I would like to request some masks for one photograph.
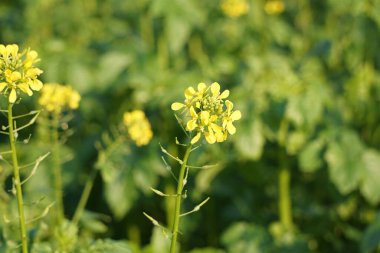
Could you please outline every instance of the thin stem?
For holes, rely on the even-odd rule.
[[[15,136],[13,124],[13,117],[12,110],[13,104],[9,103],[8,106],[8,117],[9,129],[8,127],[9,134],[9,138],[12,154],[13,169],[14,173],[14,177],[13,181],[16,188],[16,194],[18,207],[19,217],[20,233],[22,244],[22,253],[27,253],[28,251],[27,238],[26,231],[25,218],[23,202],[22,190],[18,163],[17,154],[15,143]]]
[[[290,192],[290,183],[291,173],[289,168],[286,162],[286,157],[284,156],[286,155],[282,156],[280,161],[281,165],[279,173],[279,209],[280,221],[284,228],[290,230],[293,228],[292,213],[291,201]]]
[[[56,223],[59,228],[63,222],[64,216],[63,201],[62,184],[61,165],[60,156],[59,133],[58,134],[59,126],[59,113],[55,112],[53,116],[52,134],[53,148],[52,157],[53,155],[53,163],[54,183],[54,187],[56,206]]]
[[[98,170],[93,170],[88,178],[77,207],[72,220],[73,224],[77,225],[81,217],[86,205],[92,189]]]
[[[172,238],[170,250],[170,253],[175,253],[176,243],[177,239],[180,216],[181,203],[182,193],[184,186],[185,185],[183,185],[187,161],[190,153],[191,151],[191,145],[189,145],[185,153],[181,167],[178,180],[176,202],[175,201],[175,206],[174,221],[172,229]]]

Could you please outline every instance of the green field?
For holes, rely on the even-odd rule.
[[[119,0],[0,0],[0,253],[307,253],[368,253],[380,251],[380,0]]]

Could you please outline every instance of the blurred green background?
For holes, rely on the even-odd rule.
[[[16,44],[36,50],[41,57],[42,81],[70,84],[81,93],[82,100],[69,125],[73,132],[63,147],[66,160],[63,171],[65,184],[64,197],[66,218],[72,217],[86,181],[93,170],[99,170],[78,232],[67,232],[67,244],[74,244],[72,252],[166,252],[166,238],[141,212],[147,212],[165,225],[170,225],[173,203],[152,193],[151,186],[166,192],[174,192],[175,183],[161,158],[160,143],[171,153],[181,156],[184,150],[175,144],[175,136],[182,140],[184,136],[170,108],[171,103],[182,99],[185,88],[201,82],[219,82],[223,89],[231,89],[231,99],[244,117],[236,123],[237,133],[225,143],[203,146],[192,154],[191,165],[218,164],[206,170],[191,170],[188,190],[183,209],[190,210],[207,196],[212,198],[200,211],[181,220],[181,252],[201,253],[310,252],[379,252],[380,228],[380,67],[380,0],[269,0],[231,1],[230,9],[243,1],[249,7],[239,15],[232,16],[221,7],[224,1],[214,0],[151,0],[129,1],[107,0],[0,0],[0,44]],[[136,109],[144,109],[153,127],[154,138],[148,146],[139,148],[129,141],[119,143],[112,129],[121,123],[123,112]],[[44,209],[51,202],[49,182],[49,161],[45,161],[25,188],[27,201],[31,210]],[[32,137],[28,145],[21,145],[21,161],[27,163],[49,150],[42,127],[38,125],[21,134]],[[1,195],[1,214],[15,207],[8,191],[11,184],[10,171],[3,163],[0,171]],[[32,240],[50,223],[48,216],[28,226]],[[7,252],[4,246],[18,236],[15,232],[5,232],[6,218],[1,221],[3,232],[0,243],[0,252]],[[34,252],[52,252],[50,238],[42,236],[34,246]],[[25,99],[16,109],[19,113],[38,108],[36,97]],[[97,249],[110,243],[119,245],[127,251],[103,250]],[[290,197],[292,209],[278,207]],[[6,138],[1,138],[1,150],[8,150]],[[176,174],[179,167],[167,159]],[[96,143],[101,143],[102,149],[96,148]]]

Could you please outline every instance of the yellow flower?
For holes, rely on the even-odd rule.
[[[266,2],[265,5],[264,9],[267,14],[272,15],[278,14],[282,13],[285,9],[285,6],[283,1],[281,0],[270,0]]]
[[[247,0],[222,0],[221,5],[222,6],[220,6],[223,12],[228,16],[234,18],[239,17],[248,13],[249,7]]]
[[[44,107],[47,111],[59,113],[65,110],[70,109],[78,109],[81,97],[78,92],[74,90],[71,86],[67,86],[55,83],[49,83],[45,84],[41,92],[41,95],[38,101],[40,105]]]
[[[9,103],[13,103],[17,100],[18,92],[20,91],[29,95],[29,96],[33,95],[33,91],[39,91],[43,86],[42,82],[38,80],[38,76],[44,71],[32,65],[39,61],[37,52],[29,49],[23,52],[19,53],[19,48],[16,44],[8,45],[4,45],[0,44],[0,91],[6,95],[8,95],[8,99]]]
[[[124,125],[127,127],[128,133],[131,139],[135,142],[137,146],[141,146],[146,145],[148,144],[153,136],[153,134],[150,123],[146,117],[144,112],[140,110],[135,110],[133,111],[124,113],[123,117]]]
[[[198,84],[197,91],[192,87],[188,87],[185,91],[185,103],[175,102],[171,105],[172,110],[179,111],[187,117],[186,130],[190,132],[195,132],[191,142],[193,144],[197,142],[204,136],[207,142],[211,144],[218,142],[224,142],[227,138],[228,134],[232,135],[237,131],[232,122],[240,119],[241,115],[240,111],[233,111],[233,105],[231,101],[225,100],[229,95],[229,91],[227,90],[220,92],[220,85],[216,82],[208,86],[203,83]]]

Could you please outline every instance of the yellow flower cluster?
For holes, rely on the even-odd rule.
[[[74,109],[78,108],[81,97],[79,93],[70,86],[67,86],[55,83],[49,83],[45,84],[41,92],[41,95],[38,102],[42,106],[49,112],[54,112],[59,113],[66,109]]]
[[[264,7],[265,12],[270,15],[280,14],[281,13],[285,10],[285,6],[283,1],[281,0],[270,0],[268,1],[267,1]]]
[[[137,146],[141,146],[146,145],[148,144],[153,136],[153,134],[149,120],[146,117],[144,112],[140,110],[135,110],[133,111],[124,113],[123,117],[124,125],[126,126],[131,139],[135,142]]]
[[[16,44],[6,45],[0,44],[0,92],[4,92],[8,97],[9,102],[12,103],[16,102],[18,92],[21,91],[31,96],[34,92],[31,90],[38,91],[43,87],[42,81],[38,80],[38,76],[44,71],[34,66],[35,63],[39,61],[37,52],[29,49],[21,53],[19,52],[19,48]]]
[[[239,17],[248,13],[249,7],[247,0],[222,0],[221,5],[222,6],[220,6],[222,10],[227,16],[235,18],[235,17]]]
[[[215,82],[208,86],[203,83],[199,83],[196,90],[192,87],[188,87],[185,91],[185,99],[184,103],[175,102],[171,106],[172,110],[177,111],[182,109],[183,114],[184,113],[191,118],[186,122],[186,131],[195,131],[196,133],[190,142],[193,144],[199,141],[199,140],[203,134],[208,143],[212,144],[216,142],[222,142],[226,140],[228,133],[232,135],[237,131],[233,123],[233,122],[241,118],[241,112],[238,110],[233,111],[233,104],[230,100],[225,100],[229,95],[229,90],[226,90],[220,93],[220,85]]]

